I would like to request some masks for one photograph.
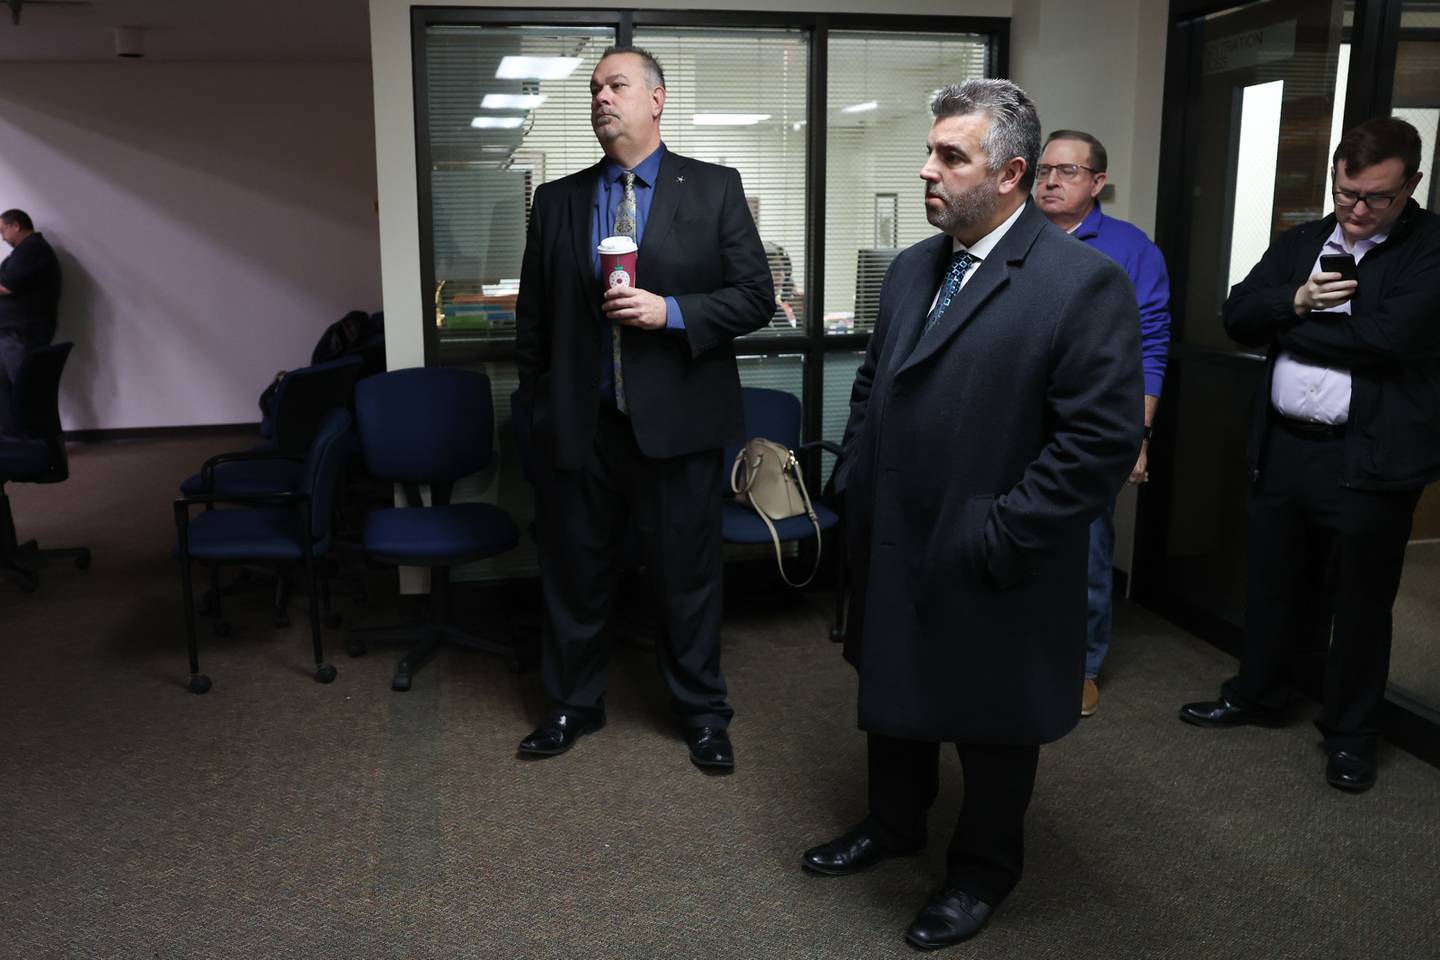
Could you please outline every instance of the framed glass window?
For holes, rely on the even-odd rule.
[[[944,84],[987,75],[990,37],[979,34],[920,34],[837,31],[829,33],[826,132],[826,225],[824,325],[827,334],[866,333],[873,329],[880,285],[890,262],[901,249],[935,234],[925,215],[919,170],[924,161],[924,145],[931,125],[930,98]]]
[[[616,41],[614,28],[464,24],[429,26],[425,40],[433,322],[439,347],[481,342],[513,342],[514,309],[531,199],[536,186],[591,165],[599,154],[589,120],[589,77],[603,49]]]
[[[666,27],[636,27],[634,42],[654,54],[667,72],[667,100],[661,127],[665,144],[678,153],[738,169],[769,261],[778,300],[768,326],[752,336],[799,335],[805,333],[806,210],[807,206],[806,117],[810,45],[806,31],[773,29],[728,30]]]

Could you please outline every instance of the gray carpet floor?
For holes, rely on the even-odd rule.
[[[736,708],[737,773],[727,778],[701,775],[666,722],[651,652],[634,642],[617,647],[612,665],[609,726],[560,759],[521,763],[512,751],[541,709],[535,676],[512,674],[493,656],[445,652],[401,695],[387,689],[392,657],[379,651],[351,661],[332,632],[333,685],[312,683],[303,615],[287,630],[272,627],[262,600],[231,602],[232,637],[203,640],[203,663],[216,685],[204,698],[187,694],[178,580],[169,552],[173,484],[222,442],[187,439],[77,447],[70,483],[10,489],[22,536],[94,548],[93,569],[51,568],[35,595],[0,587],[0,637],[9,671],[0,703],[0,958],[17,958],[866,958],[911,956],[901,932],[942,875],[943,847],[963,790],[957,761],[948,753],[928,851],[851,878],[815,878],[797,868],[801,849],[845,829],[864,813],[864,739],[854,726],[852,675],[826,637],[825,603],[732,582],[724,660]],[[1039,783],[1029,815],[1026,878],[979,938],[942,955],[981,958],[1420,958],[1440,956],[1440,771],[1386,748],[1378,788],[1362,796],[1342,795],[1322,782],[1323,753],[1305,705],[1284,730],[1198,731],[1174,719],[1178,703],[1214,692],[1233,665],[1227,657],[1142,610],[1123,607],[1098,714],[1042,753]],[[383,613],[385,597],[346,614],[362,621]]]

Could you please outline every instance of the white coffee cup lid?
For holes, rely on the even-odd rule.
[[[634,252],[638,249],[634,239],[630,237],[620,236],[610,236],[602,240],[598,247],[598,252],[602,255],[616,255]]]

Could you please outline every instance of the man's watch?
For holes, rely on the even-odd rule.
[[[1143,434],[1143,440],[1147,442],[1151,440],[1153,431],[1152,425],[1144,425]]]

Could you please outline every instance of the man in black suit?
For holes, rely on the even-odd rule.
[[[603,725],[607,659],[603,634],[632,520],[663,609],[664,635],[656,650],[672,707],[696,765],[726,772],[735,764],[727,729],[732,712],[719,662],[722,583],[720,508],[723,445],[739,438],[743,423],[733,339],[765,325],[774,307],[770,271],[736,171],[670,153],[661,142],[659,124],[665,101],[664,74],[650,53],[636,48],[609,48],[591,76],[592,124],[605,156],[598,164],[536,190],[517,300],[516,356],[521,389],[532,406],[532,434],[537,456],[537,526],[545,610],[541,676],[553,710],[519,746],[521,756],[542,757],[564,753],[582,735]],[[635,283],[602,289],[596,245],[612,235],[631,236],[639,243]]]
[[[1333,155],[1334,215],[1296,227],[1279,236],[1244,280],[1232,289],[1222,311],[1229,336],[1248,346],[1268,346],[1268,361],[1252,420],[1248,451],[1253,481],[1248,504],[1246,640],[1239,673],[1223,685],[1219,699],[1185,704],[1179,718],[1202,728],[1276,723],[1289,697],[1286,679],[1292,645],[1312,622],[1316,595],[1330,598],[1318,645],[1327,647],[1321,725],[1327,748],[1326,780],[1338,789],[1359,792],[1374,785],[1378,721],[1388,677],[1392,607],[1397,593],[1414,510],[1424,485],[1440,476],[1440,219],[1410,199],[1420,180],[1421,139],[1414,128],[1402,120],[1381,117],[1345,133]],[[1321,264],[1327,254],[1350,258],[1351,280]],[[1317,554],[1329,564],[1318,572],[1310,561]]]
[[[1039,745],[1063,737],[1078,721],[1086,648],[1088,525],[1122,486],[1141,448],[1143,387],[1136,298],[1120,265],[1052,226],[1028,198],[1041,131],[1031,98],[1008,80],[970,80],[938,91],[922,177],[928,219],[944,232],[899,254],[883,284],[875,330],[854,384],[841,471],[855,584],[845,654],[859,672],[859,726],[868,732],[869,814],[857,827],[804,853],[803,866],[820,874],[849,875],[889,856],[915,853],[925,844],[926,813],[937,795],[939,743],[955,743],[964,768],[964,805],[949,848],[946,882],[914,918],[906,938],[922,950],[948,946],[976,934],[1022,876],[1024,816],[1034,787]]]
[[[23,210],[11,209],[0,214],[0,238],[14,249],[0,264],[0,436],[17,433],[11,410],[11,394],[21,363],[28,352],[47,345],[53,340],[56,330],[61,282],[60,264],[54,252],[42,234],[34,230],[32,219]]]

